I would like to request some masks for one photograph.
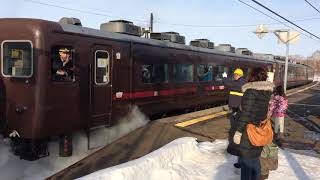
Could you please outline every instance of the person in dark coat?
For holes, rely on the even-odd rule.
[[[229,141],[229,145],[227,149],[227,152],[233,155],[238,156],[239,156],[238,149],[240,148],[236,147],[239,145],[234,144],[233,140],[233,136],[235,132],[235,127],[236,123],[239,113],[241,101],[243,95],[242,91],[242,87],[246,82],[246,81],[243,77],[244,73],[243,72],[240,68],[237,68],[234,72],[234,80],[228,79],[226,78],[223,80],[224,84],[229,91],[229,96],[228,105],[232,112],[229,118],[230,122],[230,127],[228,139]],[[240,168],[240,166],[239,162],[238,162],[234,164],[234,167],[238,169]]]
[[[260,122],[266,119],[268,111],[269,102],[273,91],[274,85],[272,82],[267,81],[267,71],[262,68],[254,68],[249,75],[247,84],[243,85],[242,90],[244,94],[241,105],[241,111],[239,114],[239,118],[236,127],[236,131],[234,135],[233,140],[235,144],[239,144],[239,151],[241,170],[241,180],[258,180],[260,176],[261,167],[259,158],[261,154],[263,147],[253,146],[250,142],[247,135],[246,128],[249,123],[254,125],[259,126]]]
[[[71,81],[73,77],[74,69],[73,61],[71,58],[70,54],[70,50],[66,48],[60,48],[59,51],[59,58],[55,58],[52,63],[52,71],[54,80],[61,81],[67,81],[67,80]]]

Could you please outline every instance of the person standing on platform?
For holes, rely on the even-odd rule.
[[[234,71],[234,76],[233,74],[234,80],[225,78],[224,77],[223,82],[227,90],[228,89],[229,90],[229,94],[228,105],[231,111],[232,111],[230,117],[229,116],[230,123],[229,138],[228,136],[229,144],[227,150],[227,152],[233,155],[238,156],[239,156],[238,148],[236,144],[233,141],[233,136],[236,131],[236,125],[240,109],[240,106],[243,94],[242,91],[242,87],[246,82],[247,81],[243,78],[244,74],[242,69],[238,68]],[[239,161],[233,165],[236,169],[236,171],[240,171],[240,165]]]
[[[270,109],[272,113],[272,117],[274,124],[274,132],[277,138],[283,138],[284,128],[284,121],[285,111],[287,110],[288,106],[288,101],[284,93],[283,87],[281,86],[277,86],[279,87],[276,87],[273,98],[271,102],[271,106]]]
[[[271,98],[274,86],[273,82],[267,81],[267,71],[263,68],[258,68],[254,68],[250,73],[248,77],[248,83],[242,86],[242,90],[244,93],[241,104],[241,110],[238,117],[236,125],[236,131],[234,134],[233,139],[234,143],[239,145],[239,158],[241,169],[241,180],[259,180],[261,172],[260,156],[264,146],[256,146],[252,145],[249,139],[246,128],[248,124],[252,124],[258,126],[262,121],[266,119],[268,113],[269,107],[269,102]]]

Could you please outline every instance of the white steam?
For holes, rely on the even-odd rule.
[[[87,149],[88,144],[87,137],[84,131],[73,133],[73,155],[70,157],[59,157],[59,141],[57,137],[49,142],[49,148],[50,156],[34,161],[30,161],[22,160],[11,152],[10,141],[0,136],[0,179],[13,180],[23,179],[26,180],[32,180],[43,179],[71,165],[90,154],[99,148],[95,148],[90,150]],[[100,137],[97,141],[104,141],[103,144],[108,144],[134,130],[144,125],[148,122],[147,118],[139,111],[137,107],[133,107],[129,114],[124,118],[122,119],[118,125],[108,128],[103,128],[102,132],[94,134]],[[94,141],[90,143],[96,144],[100,144]]]
[[[101,128],[94,130],[90,132],[90,148],[95,148],[97,147],[106,145],[129,133],[138,128],[143,126],[149,122],[148,118],[139,110],[137,106],[132,106],[129,113],[125,117],[120,120],[118,124],[109,128]]]

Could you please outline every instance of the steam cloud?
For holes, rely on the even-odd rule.
[[[85,132],[81,131],[82,132],[75,132],[73,135],[73,156],[69,157],[59,157],[59,142],[58,138],[52,139],[49,143],[49,148],[50,156],[34,161],[29,161],[23,160],[16,156],[11,152],[10,141],[9,139],[4,139],[0,134],[0,179],[13,180],[23,179],[26,180],[32,180],[43,179],[69,166],[90,154],[99,148],[95,148],[88,150],[87,145],[88,141]],[[127,116],[120,120],[120,122],[118,125],[108,128],[103,128],[103,130],[95,134],[100,138],[92,140],[95,140],[91,143],[97,145],[102,142],[94,142],[97,141],[102,141],[103,144],[108,144],[134,130],[148,123],[148,120],[145,115],[142,114],[136,106],[133,106],[130,112]]]

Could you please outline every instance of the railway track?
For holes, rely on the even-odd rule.
[[[315,132],[320,133],[320,121],[319,117],[320,113],[316,113],[320,111],[320,104],[317,102],[320,102],[320,97],[316,94],[320,89],[319,82],[318,82],[313,85],[309,87],[305,88],[303,88],[294,92],[288,93],[289,103],[289,107],[287,111],[287,114],[291,117],[297,122],[301,123],[303,125],[308,129]],[[300,92],[304,92],[301,94],[297,95],[294,97],[291,96]],[[308,97],[311,93],[312,97]],[[302,96],[307,96],[307,98],[302,98],[304,97]],[[293,101],[295,102],[290,102]],[[312,114],[314,115],[309,115]]]

